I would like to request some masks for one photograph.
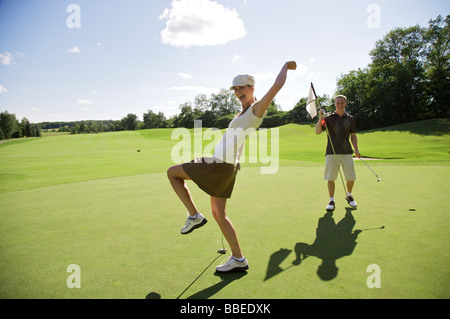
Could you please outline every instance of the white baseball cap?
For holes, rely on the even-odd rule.
[[[230,90],[232,90],[236,87],[240,86],[244,86],[248,85],[253,86],[255,85],[255,80],[253,76],[246,74],[242,75],[240,75],[236,76],[233,80],[232,87],[231,85]]]

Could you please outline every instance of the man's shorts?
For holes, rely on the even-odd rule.
[[[324,179],[328,181],[336,181],[340,165],[342,164],[344,174],[347,181],[352,181],[356,180],[356,175],[354,167],[354,163],[352,154],[339,154],[335,155],[326,155],[326,161],[325,166]]]

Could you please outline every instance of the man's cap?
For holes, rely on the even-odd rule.
[[[240,75],[236,76],[233,80],[232,87],[231,85],[230,90],[232,90],[236,87],[240,86],[244,86],[248,85],[253,86],[255,85],[255,80],[253,76],[246,74],[242,75]]]

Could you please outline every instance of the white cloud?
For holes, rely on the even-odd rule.
[[[92,110],[90,108],[84,107],[80,109],[87,112],[89,112]]]
[[[89,100],[77,99],[76,103],[77,102],[79,104],[94,104]]]
[[[159,16],[159,20],[167,19],[168,18],[170,13],[170,9],[168,8],[166,8],[163,13]]]
[[[181,72],[177,74],[179,75],[179,76],[183,78],[192,78],[192,76],[191,75],[186,73]]]
[[[6,93],[9,91],[7,89],[0,84],[0,94]]]
[[[5,53],[3,54],[0,53],[0,63],[4,65],[11,65],[12,62],[13,64],[14,58],[11,54],[11,53],[5,51]]]
[[[33,107],[32,110],[34,112],[40,114],[42,113],[41,109],[36,107]]]
[[[216,2],[209,0],[173,0],[171,4],[171,9],[165,9],[163,13],[159,16],[160,20],[167,19],[166,28],[161,31],[161,37],[162,43],[179,47],[206,46],[224,44],[230,41],[242,38],[246,35],[245,27],[243,22],[239,17],[235,9],[226,8],[222,5]]]
[[[236,62],[242,58],[237,54],[233,57],[232,61],[235,62]]]
[[[65,52],[72,53],[74,53],[79,54],[80,52],[80,48],[77,46],[74,47],[69,49]]]
[[[309,80],[317,80],[319,78],[320,74],[320,72],[309,72],[308,75]]]

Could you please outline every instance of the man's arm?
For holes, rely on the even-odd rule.
[[[355,152],[355,154],[359,159],[361,156],[361,155],[358,148],[358,144],[357,137],[356,133],[351,133],[350,138],[352,144]]]
[[[253,111],[254,115],[260,118],[265,113],[273,99],[274,99],[276,95],[281,89],[284,85],[287,77],[287,70],[295,70],[297,66],[295,61],[289,61],[291,62],[286,62],[277,77],[273,85],[262,99],[254,104]]]
[[[324,111],[322,108],[319,112],[319,119],[316,125],[315,130],[316,134],[320,134],[324,131],[322,127],[322,122],[324,118]]]

